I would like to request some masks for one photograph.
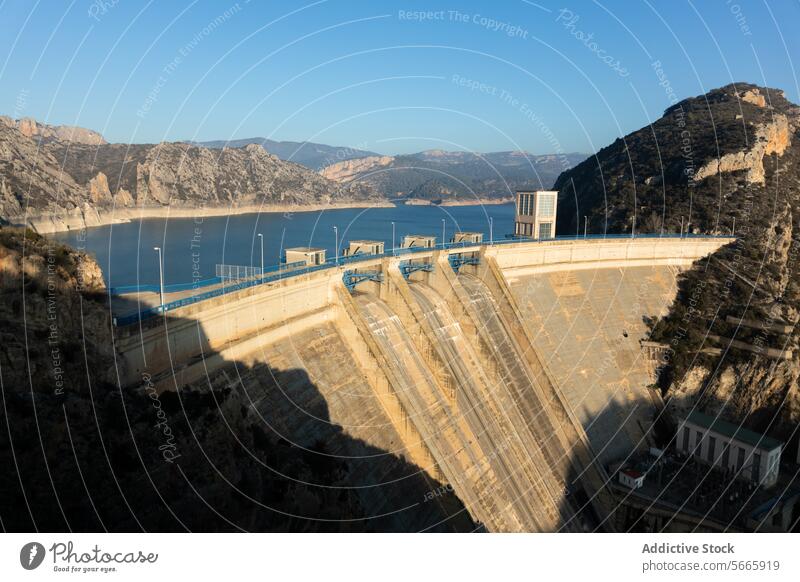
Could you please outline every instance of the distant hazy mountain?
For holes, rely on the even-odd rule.
[[[436,150],[428,150],[419,153],[392,157],[388,156],[375,156],[340,162],[323,168],[320,173],[327,178],[342,183],[354,182],[368,186],[375,191],[391,198],[408,198],[432,201],[460,199],[467,201],[479,198],[510,198],[516,189],[549,189],[560,173],[569,169],[588,157],[580,153],[535,155],[520,151],[480,153]]]
[[[361,150],[345,146],[332,146],[310,142],[276,141],[259,137],[226,141],[218,140],[203,142],[195,142],[196,145],[214,149],[220,149],[224,147],[233,148],[239,148],[252,144],[261,145],[268,152],[283,160],[295,162],[314,170],[319,170],[324,167],[338,162],[379,155],[373,152]]]

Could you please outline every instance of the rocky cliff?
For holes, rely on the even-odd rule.
[[[63,131],[27,122],[0,124],[0,218],[8,222],[38,225],[41,230],[55,230],[73,224],[97,224],[108,221],[112,211],[189,208],[223,212],[232,209],[282,207],[367,203],[380,200],[368,186],[337,184],[300,165],[283,161],[268,153],[260,145],[214,150],[182,143],[164,143],[153,145],[133,145],[79,142],[62,139]],[[37,138],[48,132],[47,140]]]
[[[727,234],[734,230],[739,240],[704,260],[682,277],[677,299],[668,316],[652,324],[652,339],[667,347],[658,382],[678,416],[694,404],[791,442],[800,417],[800,358],[796,325],[800,312],[800,108],[787,100],[782,91],[745,84],[730,85],[675,104],[651,125],[619,139],[593,157],[560,176],[555,187],[560,190],[558,227],[561,234],[581,232],[587,215],[591,233],[680,233]]]
[[[56,141],[69,142],[77,144],[98,145],[107,143],[101,134],[89,129],[73,126],[56,126],[40,123],[33,119],[27,118],[16,120],[6,116],[0,116],[0,124],[18,129],[22,135],[39,140],[43,142]]]
[[[347,183],[369,172],[374,172],[391,164],[395,158],[388,156],[371,156],[362,158],[338,162],[328,166],[320,170],[320,174],[327,178],[340,183]]]

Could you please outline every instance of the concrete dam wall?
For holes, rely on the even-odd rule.
[[[596,528],[613,529],[612,515],[617,503],[608,486],[607,466],[650,444],[651,421],[660,404],[640,341],[647,338],[646,318],[663,315],[674,298],[678,273],[731,239],[690,237],[525,242],[422,252],[394,257],[375,257],[254,287],[177,309],[160,318],[116,330],[122,383],[137,387],[146,373],[160,390],[205,390],[214,385],[245,391],[264,428],[307,450],[320,440],[340,443],[330,454],[347,459],[350,487],[357,489],[370,528],[385,530],[579,531]],[[341,281],[345,270],[371,275],[350,292]],[[273,370],[290,371],[290,381],[275,382]],[[471,259],[459,264],[451,255]]]

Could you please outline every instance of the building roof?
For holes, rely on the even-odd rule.
[[[634,469],[626,469],[622,471],[625,475],[626,475],[634,479],[636,479],[640,478],[644,475],[638,471]]]
[[[689,414],[686,420],[692,423],[760,449],[770,451],[783,445],[781,441],[753,431],[725,420],[719,417],[714,417],[698,411],[694,411]]]
[[[286,248],[284,252],[296,252],[311,253],[318,252],[326,250],[322,248],[308,247],[293,247],[291,248]]]

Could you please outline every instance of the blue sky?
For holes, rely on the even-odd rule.
[[[0,0],[0,114],[93,128],[113,142],[226,139],[259,136],[358,147],[391,154],[437,148],[488,151],[523,149],[536,153],[591,152],[660,116],[672,99],[693,96],[736,80],[783,88],[790,99],[798,103],[798,79],[800,3],[796,0],[758,1],[529,2],[524,0],[484,2],[384,2],[351,0],[247,2],[96,0],[62,1]]]

